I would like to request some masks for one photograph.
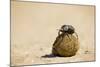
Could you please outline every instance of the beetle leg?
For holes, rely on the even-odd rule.
[[[78,36],[76,32],[75,33],[75,34],[78,40]]]
[[[59,36],[61,31],[59,29],[58,36]]]
[[[71,40],[70,36],[69,36],[67,32],[68,39],[69,38]]]

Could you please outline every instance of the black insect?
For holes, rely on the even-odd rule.
[[[60,35],[60,33],[68,34],[72,34],[71,35],[75,33],[77,37],[78,39],[78,36],[76,32],[75,32],[75,28],[71,25],[62,25],[61,29],[59,29],[58,35]]]

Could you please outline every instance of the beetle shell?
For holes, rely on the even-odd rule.
[[[73,34],[75,31],[74,27],[71,25],[63,25],[60,30],[62,32],[70,34]]]

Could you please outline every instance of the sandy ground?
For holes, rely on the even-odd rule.
[[[56,4],[44,3],[20,2],[12,1],[11,4],[11,65],[25,65],[42,64],[59,63],[77,62],[82,61],[94,61],[95,59],[95,50],[94,29],[94,24],[95,18],[94,20],[95,15],[94,10],[95,12],[95,7],[93,6],[86,6],[72,5]],[[79,37],[80,47],[80,48],[76,55],[72,57],[50,57],[49,55],[51,54],[52,46],[56,37],[57,37],[58,29],[64,24],[69,24],[74,26],[77,33]],[[49,56],[46,56],[47,55]]]

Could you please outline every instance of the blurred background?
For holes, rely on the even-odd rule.
[[[92,6],[82,5],[59,4],[47,3],[29,2],[12,1],[11,4],[11,61],[12,65],[20,65],[35,64],[39,64],[54,63],[69,62],[86,61],[91,61],[95,60],[94,57],[94,50],[95,44],[94,37],[95,29],[94,31],[95,21],[95,7],[91,5]],[[79,37],[80,47],[80,49],[77,55],[77,56],[70,58],[41,58],[41,56],[51,53],[52,45],[55,40],[57,36],[58,30],[63,24],[70,25],[71,25],[75,27],[75,31],[76,31]],[[89,54],[84,55],[85,53],[86,52]]]

